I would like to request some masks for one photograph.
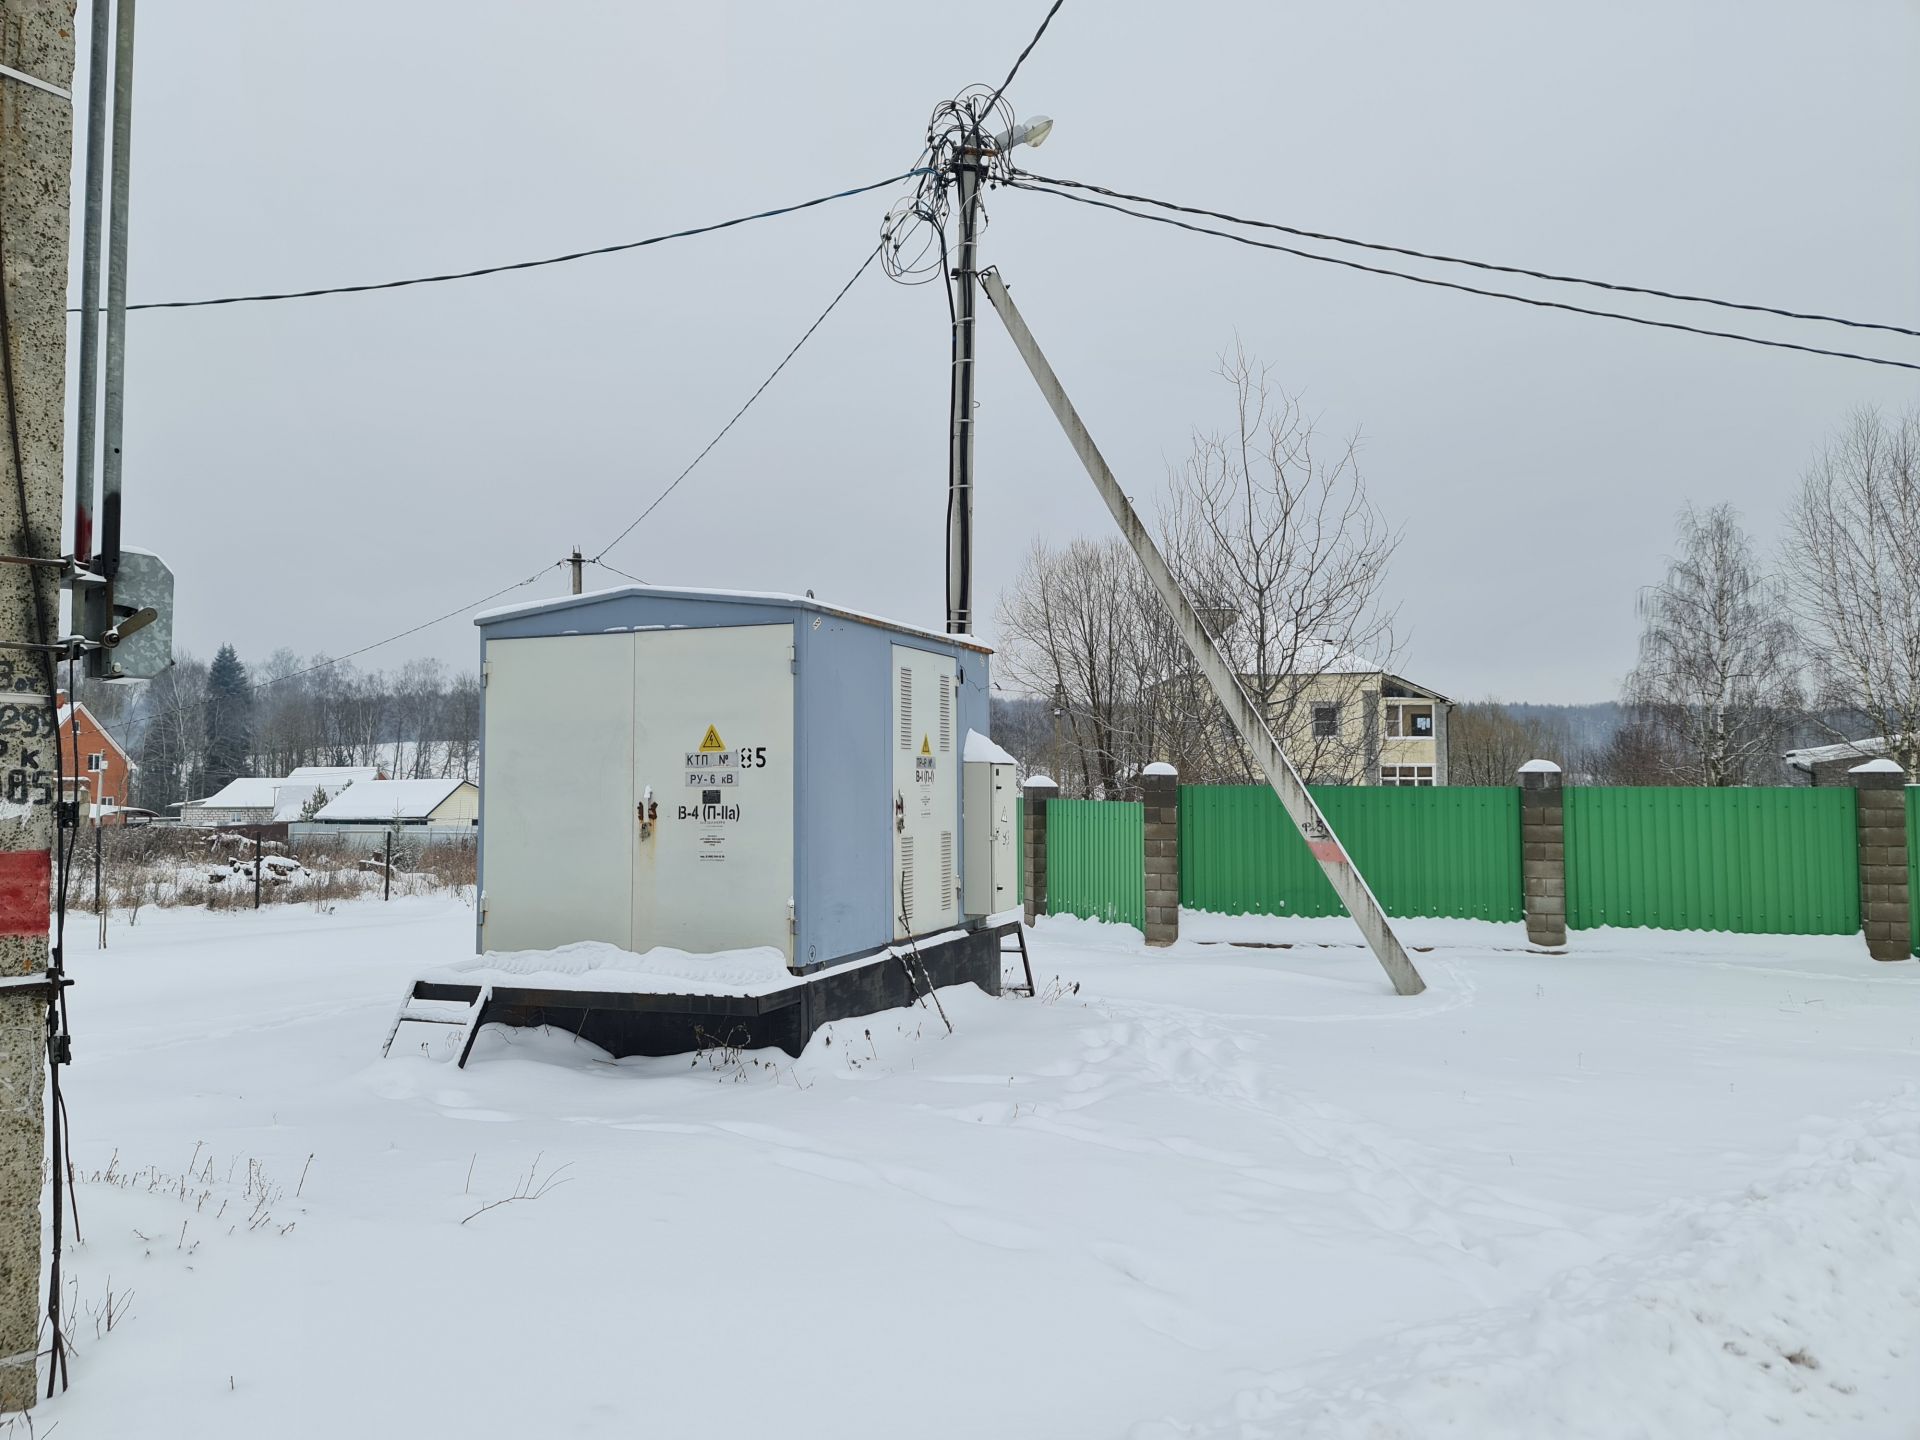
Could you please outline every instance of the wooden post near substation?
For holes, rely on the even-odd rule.
[[[0,1410],[24,1410],[34,1404],[41,1318],[40,1287],[48,1034],[45,975],[49,967],[49,901],[57,738],[53,714],[54,666],[50,653],[17,647],[54,642],[59,613],[58,569],[8,562],[0,569],[0,697],[0,1406]],[[61,553],[64,391],[72,149],[73,6],[65,0],[0,0],[0,194],[0,286],[4,286],[4,387],[0,387],[0,554],[57,561]]]

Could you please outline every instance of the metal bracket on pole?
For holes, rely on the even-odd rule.
[[[1169,609],[1185,643],[1242,740],[1246,744],[1400,995],[1417,995],[1426,988],[1379,903],[1282,750],[1266,719],[1245,693],[1237,675],[1216,646],[1103,457],[1020,314],[997,270],[987,270],[979,276],[989,299],[1072,446],[1154,586]]]

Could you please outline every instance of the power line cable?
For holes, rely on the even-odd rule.
[[[1016,180],[1008,182],[1015,188],[1040,193],[1244,245],[1367,273],[1401,279],[1414,283],[1538,308],[1621,321],[1626,323],[1883,366],[1920,371],[1920,363],[1837,350],[1569,304],[1483,288],[1387,268],[1222,231],[1165,215],[1148,213],[1088,196]]]
[[[1061,8],[1064,0],[1054,0],[1032,38],[1017,57],[1007,76],[993,93],[983,111],[990,111],[1010,86],[1022,66],[1045,34],[1052,20]]]
[[[1920,329],[1713,297],[1507,265],[1317,231],[1128,193],[1089,183],[1016,171],[1016,178],[1064,188],[1089,191],[1116,200],[1122,200],[1186,214],[1202,216],[1242,226],[1271,230],[1304,238],[1504,274],[1749,312],[1918,337]]]
[[[719,431],[680,473],[648,505],[641,513],[590,559],[598,565],[606,553],[619,544],[669,496],[723,439],[754,404],[819,328],[880,254],[888,242],[884,239],[865,256],[860,265],[774,368]]]
[[[672,240],[712,233],[755,221],[794,213],[889,186],[922,173],[917,167],[888,178],[789,205],[756,212],[713,223],[634,240],[537,259],[401,279],[282,292],[264,292],[210,298],[129,304],[128,311],[196,308],[363,293],[450,282],[545,267],[652,246]],[[79,307],[69,307],[68,314],[80,314]]]

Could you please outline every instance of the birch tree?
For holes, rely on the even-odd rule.
[[[1357,437],[1325,443],[1295,397],[1275,386],[1268,369],[1237,348],[1222,358],[1218,373],[1231,395],[1231,423],[1222,429],[1195,432],[1190,456],[1171,476],[1163,526],[1170,564],[1302,775],[1340,784],[1362,780],[1375,763],[1377,695],[1369,701],[1365,678],[1393,667],[1395,613],[1383,601],[1384,575],[1401,538],[1372,502],[1359,466]],[[1218,747],[1206,767],[1243,783],[1260,780],[1252,758],[1232,735],[1210,694],[1195,686],[1207,723],[1203,736]],[[1331,695],[1343,705],[1376,707],[1360,724],[1338,723],[1332,735],[1317,734],[1307,707]]]
[[[1624,684],[1624,699],[1666,742],[1670,783],[1715,786],[1747,784],[1772,777],[1783,738],[1801,707],[1799,649],[1782,586],[1763,570],[1733,507],[1723,504],[1701,511],[1686,507],[1677,521],[1677,548],[1664,580],[1642,592],[1638,608],[1643,621],[1638,660]]]
[[[1859,713],[1885,743],[1885,751],[1913,775],[1920,766],[1920,408],[1911,408],[1892,421],[1873,409],[1856,410],[1803,477],[1802,488],[1788,512],[1785,563],[1793,600],[1809,639],[1812,668],[1825,705]]]

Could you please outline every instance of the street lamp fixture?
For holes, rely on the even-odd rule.
[[[1042,145],[1050,133],[1054,123],[1050,116],[1033,116],[997,136],[995,140],[996,149],[1003,154],[1022,144],[1035,148]]]

